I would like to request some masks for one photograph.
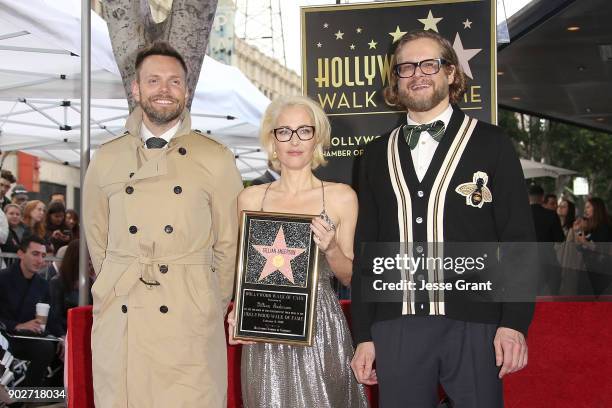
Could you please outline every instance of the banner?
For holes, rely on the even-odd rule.
[[[303,93],[319,102],[329,117],[332,127],[331,146],[326,155],[329,164],[316,172],[322,179],[343,182],[351,184],[356,167],[353,161],[363,154],[364,145],[406,121],[406,112],[395,111],[384,102],[383,90],[388,84],[395,61],[391,54],[393,45],[404,33],[416,30],[433,30],[448,39],[457,53],[468,80],[466,93],[460,106],[467,114],[484,121],[496,124],[496,19],[495,0],[433,0],[429,1],[394,2],[312,7],[302,8],[302,63]]]

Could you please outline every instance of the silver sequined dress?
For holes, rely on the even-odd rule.
[[[353,353],[353,348],[347,324],[337,298],[330,284],[330,269],[325,259],[320,259],[318,288],[316,310],[315,337],[312,347],[294,346],[281,344],[263,343],[242,346],[241,372],[243,404],[245,408],[321,408],[328,407],[339,408],[368,407],[367,402],[362,385],[357,383],[350,366]]]
[[[243,404],[245,408],[359,408],[368,406],[362,385],[358,384],[351,369],[350,364],[354,351],[348,326],[338,300],[331,286],[332,271],[322,255],[319,259],[319,276],[316,309],[315,335],[312,347],[265,343],[242,346],[241,376]]]

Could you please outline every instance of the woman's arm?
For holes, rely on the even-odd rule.
[[[338,214],[338,225],[335,231],[326,223],[320,218],[313,219],[313,229],[315,233],[315,241],[323,253],[327,260],[333,273],[340,282],[347,287],[350,284],[352,275],[353,245],[357,217],[358,205],[356,194],[349,185],[340,185],[338,194],[328,201],[328,205],[332,210],[334,214]]]

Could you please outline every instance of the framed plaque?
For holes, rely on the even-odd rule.
[[[313,240],[313,234],[310,227],[314,215],[302,215],[247,211],[243,211],[241,221],[237,268],[235,303],[235,312],[236,324],[234,334],[235,339],[312,346],[318,276],[318,249]]]

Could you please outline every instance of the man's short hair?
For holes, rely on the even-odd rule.
[[[140,68],[145,59],[148,57],[156,55],[166,56],[174,58],[180,63],[183,69],[186,77],[187,76],[188,70],[187,65],[182,55],[173,47],[169,43],[165,41],[156,41],[148,47],[138,52],[135,62],[135,67],[137,78],[138,78]]]
[[[0,174],[0,177],[5,179],[11,183],[12,184],[16,182],[16,179],[12,172],[8,170],[2,170]]]
[[[393,62],[397,64],[397,57],[404,45],[410,42],[421,39],[429,39],[435,41],[440,48],[441,52],[440,58],[445,59],[448,63],[441,67],[448,75],[449,65],[454,65],[454,81],[449,84],[449,100],[451,104],[456,104],[460,102],[466,89],[467,79],[454,48],[448,40],[437,33],[430,31],[417,30],[405,33],[395,45],[393,51]],[[384,101],[391,106],[400,109],[406,109],[399,99],[398,83],[399,79],[393,67],[389,84],[383,91]]]
[[[549,193],[545,195],[544,200],[547,201],[551,198],[555,200],[556,201],[557,201],[557,197],[556,194],[550,193]]]
[[[529,193],[528,191],[529,196],[541,197],[544,195],[544,191],[542,187],[540,185],[534,184],[529,189]]]
[[[35,235],[26,235],[22,240],[19,245],[19,249],[23,252],[26,253],[31,243],[36,243],[41,245],[46,246],[46,244],[43,239]]]

